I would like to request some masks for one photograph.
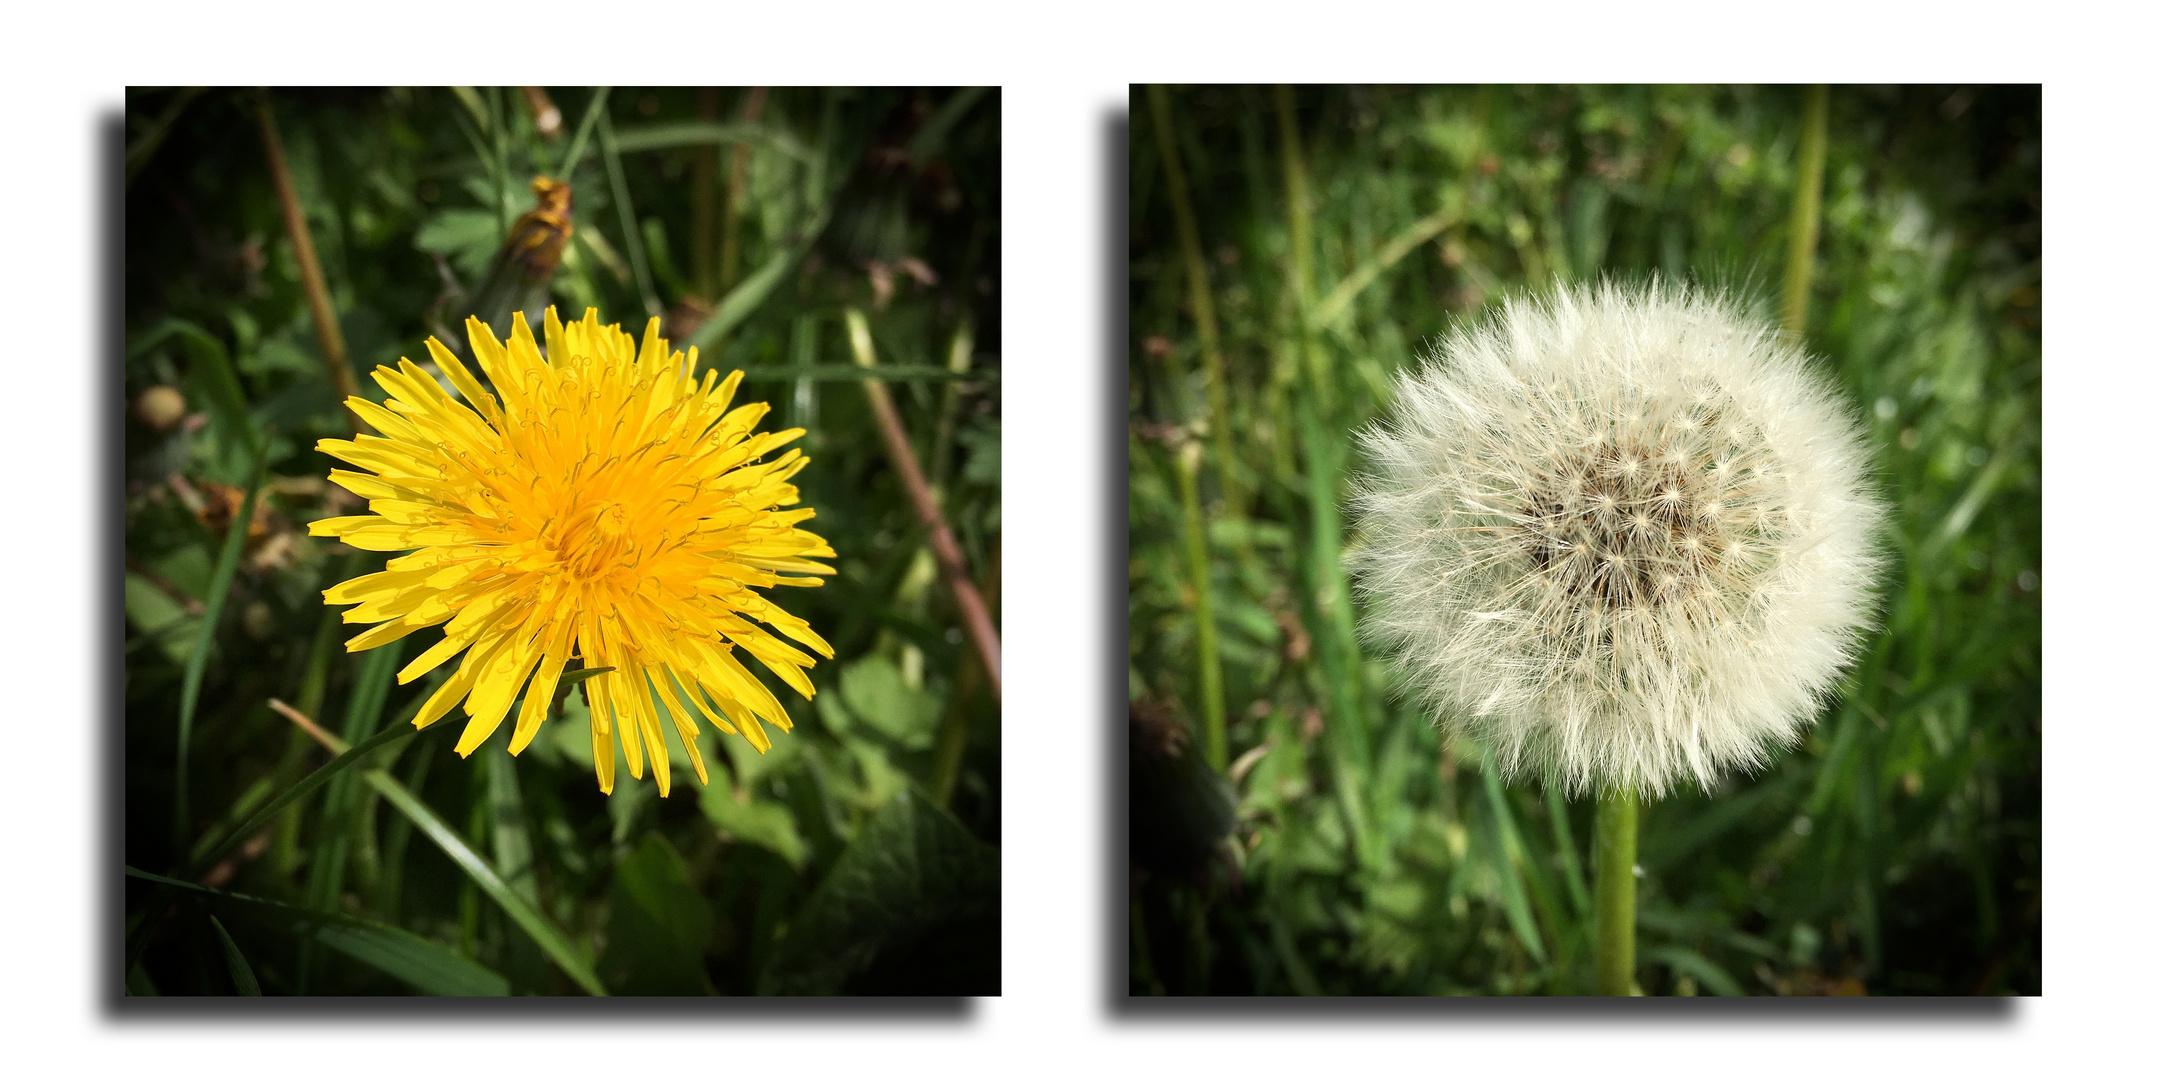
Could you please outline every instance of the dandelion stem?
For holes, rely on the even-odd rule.
[[[963,629],[974,646],[994,698],[1001,700],[1001,644],[988,608],[968,573],[965,559],[912,450],[910,440],[882,380],[868,377],[861,382],[895,471],[929,537],[929,544],[960,616]],[[850,307],[844,314],[855,362],[866,369],[876,367],[876,356],[865,315]]]
[[[1784,290],[1783,323],[1786,332],[1795,339],[1803,337],[1813,265],[1819,230],[1822,180],[1825,164],[1827,124],[1827,85],[1811,85],[1804,92],[1802,126],[1798,155],[1799,175],[1789,230],[1789,251]]]
[[[933,767],[929,791],[935,804],[941,808],[948,808],[963,762],[968,741],[973,699],[983,680],[981,660],[973,652],[964,654],[947,714],[936,737],[933,753]],[[986,605],[995,605],[1000,575],[999,550],[993,546],[982,589]]]
[[[267,92],[256,97],[257,113],[271,176],[285,224],[294,249],[325,367],[340,404],[361,394],[347,359],[346,347],[304,215],[296,193]],[[362,431],[358,416],[346,407],[345,416],[349,428],[356,435]]]
[[[1174,215],[1198,334],[1205,375],[1211,430],[1226,512],[1232,517],[1243,517],[1243,493],[1235,478],[1234,457],[1224,365],[1206,265],[1189,191],[1176,144],[1168,91],[1164,85],[1156,84],[1148,88],[1158,148],[1167,177],[1167,187]]]
[[[1597,994],[1608,996],[1630,996],[1634,994],[1636,888],[1634,870],[1636,850],[1638,809],[1637,798],[1632,789],[1623,789],[1599,799],[1595,829],[1595,966]]]
[[[1201,455],[1198,444],[1189,442],[1179,449],[1177,470],[1183,512],[1188,568],[1194,591],[1202,707],[1202,731],[1205,760],[1217,774],[1226,770],[1227,756],[1223,690],[1209,582],[1208,557],[1203,519],[1199,503],[1197,482]]]

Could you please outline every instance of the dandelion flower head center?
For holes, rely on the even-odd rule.
[[[1572,607],[1571,620],[1640,612],[1649,605],[1696,607],[1705,619],[1736,619],[1744,613],[1723,607],[1728,598],[1751,596],[1770,567],[1767,560],[1794,513],[1777,483],[1769,442],[1733,400],[1717,388],[1704,387],[1677,401],[1638,400],[1610,420],[1593,421],[1577,390],[1557,383],[1523,394],[1527,425],[1550,434],[1550,444],[1528,459],[1521,444],[1494,447],[1497,456],[1483,463],[1498,515],[1512,528],[1522,586],[1546,594],[1549,603]]]
[[[651,757],[662,795],[670,787],[666,725],[673,727],[701,781],[707,773],[696,745],[698,717],[767,750],[763,722],[791,728],[786,710],[736,653],[752,658],[807,699],[815,690],[803,672],[817,661],[783,637],[830,658],[832,648],[803,621],[757,591],[769,586],[818,586],[832,548],[797,525],[814,516],[788,481],[807,461],[797,449],[767,457],[803,431],[756,432],[765,404],[730,405],[743,374],[696,373],[696,354],[670,353],[653,319],[641,344],[589,311],[583,321],[565,326],[548,311],[544,348],[519,316],[506,343],[475,319],[467,327],[485,385],[439,341],[427,344],[450,389],[409,359],[374,372],[387,402],[347,401],[380,434],[322,441],[319,449],[373,472],[333,471],[330,479],[369,500],[371,514],[312,522],[309,532],[367,550],[405,551],[383,569],[325,590],[329,604],[358,604],[344,620],[380,623],[347,644],[354,651],[390,643],[419,629],[444,624],[443,638],[397,673],[408,683],[463,652],[462,661],[420,708],[415,724],[430,725],[462,700],[470,719],[457,750],[469,754],[497,728],[522,690],[525,703],[509,748],[517,754],[535,737],[569,661],[607,670],[584,681],[601,788],[611,790],[618,742],[635,777]]]

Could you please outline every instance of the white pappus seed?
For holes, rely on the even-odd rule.
[[[1353,488],[1352,511],[1365,540],[1350,563],[1365,602],[1361,631],[1387,654],[1451,733],[1482,741],[1505,776],[1535,773],[1573,793],[1630,789],[1654,798],[1687,780],[1707,788],[1726,770],[1757,768],[1810,724],[1857,648],[1872,611],[1882,504],[1873,490],[1857,415],[1797,346],[1723,296],[1657,283],[1582,287],[1506,304],[1492,320],[1448,334],[1423,366],[1400,375],[1393,409],[1358,436],[1372,468]]]

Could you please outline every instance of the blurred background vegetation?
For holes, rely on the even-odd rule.
[[[871,416],[859,361],[868,348],[992,612],[999,574],[999,97],[995,90],[457,88],[329,91],[131,90],[126,101],[125,441],[125,733],[127,994],[997,993],[999,968],[1000,714]],[[738,401],[771,401],[765,431],[802,425],[811,466],[795,479],[838,558],[827,586],[779,598],[835,645],[811,705],[770,679],[798,725],[766,754],[705,729],[710,786],[683,777],[664,801],[650,778],[597,790],[582,693],[566,692],[536,743],[512,760],[505,727],[467,761],[451,750],[462,713],[416,737],[397,739],[432,683],[398,687],[389,676],[426,641],[346,654],[347,627],[319,592],[387,558],[306,536],[306,521],[356,510],[314,442],[348,434],[341,364],[367,397],[383,398],[367,373],[404,355],[424,361],[430,334],[464,351],[463,316],[477,311],[507,335],[509,313],[554,303],[569,321],[591,305],[635,335],[656,315],[677,347],[699,345],[702,365],[749,372]],[[280,809],[275,802],[331,756],[273,698],[345,743],[384,733],[384,748]],[[570,184],[567,215],[533,214],[540,175]],[[284,207],[305,223],[323,286],[313,291]],[[310,309],[319,291],[334,333]]]
[[[1470,745],[1446,745],[1385,666],[1362,651],[1340,558],[1359,541],[1341,522],[1344,483],[1362,467],[1350,435],[1388,405],[1393,378],[1449,326],[1478,317],[1503,297],[1611,275],[1728,285],[1775,319],[1796,232],[1805,233],[1802,88],[1800,87],[1134,88],[1131,106],[1130,424],[1131,992],[1135,994],[1566,994],[1590,992],[1588,846],[1594,808],[1528,784],[1503,788]],[[1864,416],[1880,481],[1894,505],[1879,633],[1809,737],[1764,771],[1645,806],[1641,826],[1637,980],[1647,994],[2036,994],[2040,992],[2040,147],[2038,87],[1831,87],[1804,341]]]

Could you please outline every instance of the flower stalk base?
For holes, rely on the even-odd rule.
[[[1638,807],[1637,796],[1630,788],[1600,798],[1596,815],[1594,861],[1595,884],[1595,959],[1596,993],[1603,996],[1631,996],[1637,992],[1634,988],[1635,944],[1635,867]]]

